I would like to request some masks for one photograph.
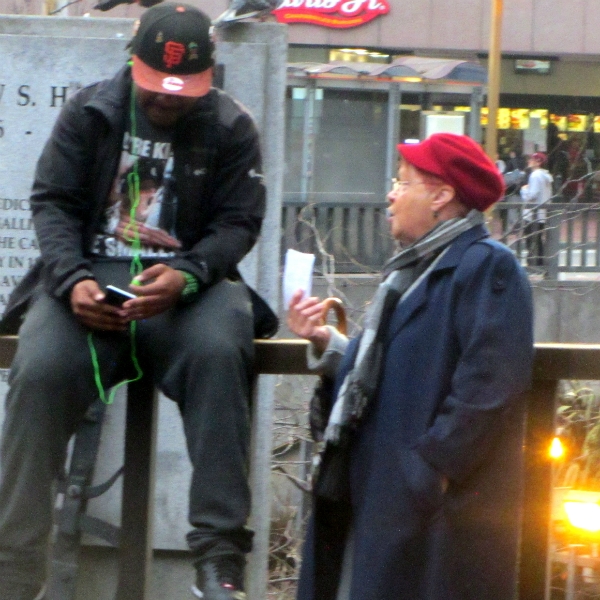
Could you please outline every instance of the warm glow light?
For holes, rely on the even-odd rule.
[[[600,531],[600,506],[596,503],[592,502],[570,501],[565,501],[564,504],[565,511],[571,525],[576,528],[583,529],[590,532],[596,532]]]
[[[564,447],[559,437],[555,437],[552,441],[549,450],[549,454],[552,459],[557,460],[564,457],[565,452]]]

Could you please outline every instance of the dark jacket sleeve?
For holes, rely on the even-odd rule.
[[[187,270],[198,277],[203,288],[216,283],[232,272],[257,241],[265,211],[266,193],[263,176],[259,138],[254,122],[247,113],[237,110],[234,119],[224,118],[225,122],[218,125],[218,152],[216,156],[212,178],[210,203],[213,208],[209,221],[204,224],[201,238],[189,251],[180,253],[170,264],[175,268]]]
[[[92,276],[89,261],[84,257],[83,248],[84,222],[91,219],[87,213],[92,209],[89,202],[93,147],[92,140],[97,139],[99,132],[94,129],[91,116],[83,110],[84,95],[80,93],[66,103],[61,112],[37,163],[31,198],[31,205],[36,234],[39,244],[44,267],[44,280],[49,293],[59,298],[67,294],[76,281]]]
[[[521,395],[530,385],[533,356],[533,325],[531,292],[527,278],[510,252],[488,243],[477,243],[468,250],[456,272],[456,292],[453,311],[460,355],[452,380],[451,391],[441,404],[429,429],[418,441],[416,449],[428,463],[451,479],[459,480],[466,477],[483,462],[493,446],[497,443],[502,421],[514,407],[514,403],[524,401]]]

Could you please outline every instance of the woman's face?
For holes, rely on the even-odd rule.
[[[436,191],[440,186],[434,183],[424,181],[422,174],[409,163],[402,162],[398,172],[398,177],[387,197],[390,204],[388,211],[391,234],[397,240],[406,244],[414,242],[433,228],[436,223],[433,213],[432,204]]]

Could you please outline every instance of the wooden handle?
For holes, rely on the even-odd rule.
[[[347,335],[347,322],[346,313],[342,302],[339,298],[333,297],[328,297],[323,302],[323,310],[321,315],[322,325],[326,324],[327,320],[327,316],[330,310],[334,310],[337,321],[337,328],[340,333]]]

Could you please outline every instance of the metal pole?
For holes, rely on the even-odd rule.
[[[552,494],[552,469],[550,461],[544,459],[548,441],[548,432],[554,431],[554,422],[556,411],[555,403],[558,381],[554,380],[537,381],[527,396],[526,436],[525,471],[525,483],[523,495],[523,515],[528,515],[523,521],[520,545],[520,567],[518,600],[543,600],[546,583],[546,560],[549,548],[548,530],[551,518]]]
[[[578,544],[570,544],[569,547],[567,569],[567,575],[565,595],[565,600],[575,600],[576,596],[576,557]]]
[[[496,160],[497,146],[497,118],[499,103],[500,68],[501,62],[501,32],[503,8],[503,0],[492,0],[492,9],[490,39],[488,65],[488,120],[486,140],[486,151],[488,155],[492,160]]]
[[[224,65],[224,89],[248,107],[254,116],[261,133],[265,182],[267,189],[267,208],[260,241],[241,266],[245,280],[256,288],[273,308],[277,308],[279,296],[279,270],[282,194],[284,165],[285,95],[287,52],[287,27],[281,24],[262,22],[235,23],[218,31],[217,56],[218,62]],[[247,573],[247,600],[263,600],[267,597],[271,502],[271,463],[276,376],[270,375],[259,378],[252,408],[253,417],[250,482],[252,493],[252,511],[250,523],[255,532],[252,552],[249,558]]]
[[[386,179],[384,189],[384,193],[389,191],[390,181],[395,175],[398,159],[398,154],[396,150],[396,146],[399,142],[400,126],[400,116],[401,90],[401,83],[390,83],[388,94],[387,136],[386,143],[386,166],[385,175]]]
[[[302,156],[301,185],[301,198],[303,203],[307,204],[309,200],[309,195],[312,191],[313,186],[314,164],[315,124],[315,99],[316,93],[314,81],[309,81],[306,87],[306,95],[304,101],[303,145]]]
[[[481,144],[482,139],[481,116],[481,108],[483,101],[483,88],[479,86],[473,88],[471,95],[471,108],[469,126],[469,137]]]
[[[252,555],[250,555],[246,577],[248,600],[259,600],[267,598],[270,539],[270,527],[272,498],[271,487],[271,472],[270,463],[272,454],[273,432],[273,417],[275,401],[275,393],[276,375],[264,375],[259,377],[253,403],[252,435],[252,466],[250,476],[250,481],[252,492],[252,513],[250,523],[255,532]]]
[[[584,548],[585,544],[569,544],[568,551],[567,574],[564,600],[575,600],[581,596],[577,592],[578,575],[577,566],[577,558],[580,548]]]

